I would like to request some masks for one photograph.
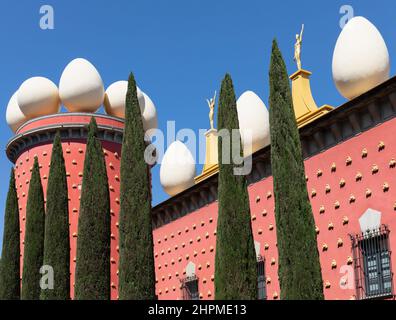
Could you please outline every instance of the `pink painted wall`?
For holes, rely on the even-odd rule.
[[[356,294],[353,271],[353,265],[348,265],[348,257],[352,257],[351,241],[349,235],[359,233],[360,229],[358,219],[369,208],[382,212],[381,224],[387,224],[391,231],[390,236],[391,249],[396,247],[395,233],[396,229],[396,213],[395,209],[396,197],[396,169],[389,166],[390,159],[396,159],[396,139],[394,133],[396,118],[380,125],[330,149],[306,160],[307,186],[318,231],[317,239],[324,282],[330,285],[324,289],[325,299],[354,299]],[[213,299],[214,285],[212,278],[214,274],[214,251],[210,252],[209,248],[215,245],[215,236],[213,232],[216,228],[217,210],[217,201],[160,228],[154,230],[157,285],[156,290],[160,299],[177,299],[182,297],[179,279],[186,277],[183,273],[188,262],[192,261],[202,269],[195,270],[199,280],[199,289],[202,299]],[[265,257],[265,270],[267,278],[267,299],[279,299],[280,291],[277,273],[278,261],[276,242],[276,229],[274,213],[274,201],[272,191],[272,176],[249,186],[249,191],[254,239],[260,243],[260,254]],[[343,276],[348,276],[346,287],[342,288],[339,282]],[[372,173],[372,167],[375,163],[379,168],[378,173]],[[383,185],[386,181],[389,185],[389,191],[383,191]],[[392,265],[396,268],[396,256],[392,255]],[[356,176],[359,171],[362,175],[361,181],[356,181]],[[379,150],[378,145],[382,141],[386,148]],[[367,157],[362,157],[362,149],[367,149]],[[345,187],[340,187],[340,179],[345,179]],[[366,197],[366,188],[371,189],[371,196]],[[332,172],[331,168],[333,161],[336,165],[336,171]],[[349,157],[353,160],[348,166],[345,160]],[[325,243],[328,248],[325,252],[321,249]],[[326,184],[330,185],[330,191],[326,193]],[[314,188],[317,196],[312,197],[311,193]],[[354,202],[349,202],[352,195],[356,198]],[[337,200],[340,204],[339,208],[334,207]],[[324,206],[324,212],[320,213],[320,206]],[[348,223],[343,222],[344,217],[348,217]],[[336,263],[336,268],[332,267],[333,259]],[[213,223],[208,223],[209,218],[213,219]],[[329,224],[333,224],[333,229],[329,228]],[[337,244],[340,238],[343,244]],[[199,235],[201,242],[196,241]],[[204,238],[208,232],[209,238]],[[319,169],[323,174],[318,174]],[[201,250],[205,249],[204,255]]]
[[[67,178],[69,198],[70,247],[71,297],[74,297],[74,288],[76,257],[76,253],[79,209],[83,170],[86,147],[85,140],[69,140],[63,139],[62,144],[63,152],[67,174]],[[52,144],[46,144],[38,145],[26,151],[19,156],[15,164],[16,185],[19,202],[21,234],[21,269],[22,271],[25,228],[26,207],[31,171],[34,160],[34,155],[38,157],[40,168],[40,172],[44,193],[46,194],[52,148]],[[121,145],[116,143],[102,142],[106,162],[110,193],[111,219],[111,299],[117,299],[118,293],[118,278],[117,274],[118,262],[118,225],[120,180],[119,176],[120,166],[120,159]],[[70,122],[74,121],[89,123],[91,117],[87,116],[83,117],[79,116],[77,120],[70,116]],[[34,128],[33,123],[38,127],[44,125],[48,125],[48,119],[44,119],[39,121],[29,124],[30,129]],[[57,122],[64,121],[63,117],[52,118],[52,124]],[[97,122],[103,124],[107,124],[104,118],[97,118]],[[108,125],[113,124],[114,120],[111,120]]]
[[[395,207],[396,199],[396,168],[389,167],[389,161],[396,157],[396,139],[393,132],[396,125],[395,118],[347,141],[306,160],[307,186],[318,231],[318,245],[324,282],[328,282],[331,286],[324,289],[326,299],[353,299],[355,295],[353,274],[347,279],[352,289],[342,289],[339,283],[345,273],[340,273],[341,266],[348,266],[347,261],[352,254],[349,234],[360,233],[358,218],[369,208],[382,212],[382,223],[388,225],[391,231],[390,236],[391,249],[396,247],[396,241],[393,230],[396,230]],[[214,299],[214,270],[217,216],[217,201],[153,231],[156,278],[156,289],[159,299],[182,299],[180,280],[185,277],[185,268],[190,261],[195,262],[201,299]],[[249,186],[253,233],[255,240],[260,243],[260,254],[265,257],[265,268],[267,279],[267,299],[279,299],[280,291],[277,274],[278,262],[276,243],[276,230],[272,189],[272,178],[270,177]],[[85,153],[85,141],[63,141],[64,156],[68,173],[71,253],[71,284],[74,284],[74,275],[77,238],[72,234],[77,233],[80,189]],[[117,299],[118,283],[117,269],[118,259],[119,170],[121,145],[115,143],[103,142],[108,173],[111,201],[111,283],[111,299]],[[43,186],[46,193],[52,144],[45,144],[31,148],[18,157],[15,167],[17,189],[19,200],[21,224],[21,251],[23,256],[23,245],[27,196],[30,177],[30,168],[33,164],[34,155],[38,155]],[[65,120],[56,117],[25,126],[24,130]],[[90,117],[79,116],[75,121],[89,123]],[[375,163],[379,168],[378,173],[372,174],[372,167]],[[386,145],[382,151],[377,148],[381,140]],[[107,124],[106,118],[97,118],[98,123]],[[385,192],[382,187],[385,182],[389,184],[389,190]],[[356,181],[356,175],[359,171],[362,175],[361,181]],[[366,188],[371,189],[371,197],[366,197]],[[362,149],[367,149],[367,157],[362,157]],[[345,179],[345,187],[340,187],[340,179]],[[123,127],[120,121],[109,125]],[[333,161],[336,165],[336,171],[332,172],[331,167]],[[353,161],[347,166],[346,160],[349,156]],[[395,256],[392,255],[392,265],[396,266]],[[337,200],[340,204],[339,209],[334,208]],[[328,247],[327,251],[321,250],[325,243]],[[325,192],[327,183],[330,187],[330,192]],[[351,194],[355,197],[355,202],[350,202]],[[348,224],[343,223],[344,216],[348,218]],[[332,260],[336,261],[337,266],[332,268]],[[310,196],[314,188],[317,196]],[[324,206],[324,212],[320,213],[320,206]],[[329,223],[333,223],[333,229],[329,229]],[[338,245],[338,239],[342,239],[342,245]]]

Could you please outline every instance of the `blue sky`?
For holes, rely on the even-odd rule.
[[[0,14],[0,39],[2,46],[0,54],[0,102],[3,112],[0,123],[0,144],[3,150],[0,154],[0,178],[3,183],[0,188],[0,242],[2,241],[3,215],[11,165],[4,152],[5,146],[12,134],[5,121],[5,111],[9,98],[24,80],[33,76],[45,76],[58,84],[62,70],[73,58],[82,57],[92,62],[98,69],[106,87],[115,81],[127,79],[129,72],[133,71],[140,87],[151,97],[157,108],[160,129],[166,129],[166,120],[176,120],[176,131],[186,127],[195,130],[208,127],[208,109],[205,99],[211,96],[215,90],[219,90],[221,80],[227,71],[232,75],[237,96],[247,90],[254,90],[268,106],[268,70],[272,38],[276,37],[285,59],[289,73],[294,72],[293,47],[295,34],[299,32],[301,24],[305,24],[302,54],[303,67],[313,72],[311,83],[313,94],[318,105],[329,104],[337,107],[345,101],[338,93],[332,81],[331,68],[332,54],[336,40],[341,30],[338,23],[343,15],[339,13],[341,5],[352,5],[355,15],[365,16],[380,30],[387,44],[391,59],[396,51],[396,2],[392,0],[326,1],[198,0],[146,0],[142,1],[128,0],[70,0],[66,1],[2,0]],[[39,28],[40,8],[44,4],[52,5],[55,15],[55,30],[43,30]],[[153,200],[156,205],[167,198],[159,183],[159,165],[153,169]],[[198,164],[197,173],[202,170]],[[391,76],[395,73],[392,65]]]

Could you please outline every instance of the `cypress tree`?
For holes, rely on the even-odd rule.
[[[145,144],[142,117],[137,97],[136,84],[133,74],[131,72],[128,82],[128,89],[126,99],[125,124],[122,148],[121,169],[121,188],[120,223],[119,227],[120,237],[119,280],[119,299],[142,299],[146,300],[155,299],[155,280],[152,227],[151,204],[150,169],[144,158]]]
[[[59,132],[56,133],[53,145],[47,191],[46,214],[45,221],[44,260],[43,265],[48,265],[52,267],[54,272],[54,285],[53,289],[42,289],[41,294],[41,299],[52,300],[65,300],[70,299],[70,254],[69,231],[68,198],[68,192],[65,167],[60,136]]]
[[[83,178],[80,205],[80,211],[78,225],[77,252],[75,289],[75,299],[80,300],[110,300],[110,210],[108,181],[104,156],[101,143],[97,137],[97,125],[94,117],[92,117],[88,129],[87,147],[84,165]]]
[[[246,177],[242,175],[235,175],[234,168],[238,167],[233,156],[236,150],[232,150],[231,159],[223,159],[223,146],[225,142],[221,136],[221,130],[226,129],[229,133],[231,144],[239,144],[239,152],[238,156],[242,156],[242,151],[240,137],[235,95],[231,76],[226,74],[222,82],[219,101],[218,118],[219,139],[218,148],[219,161],[218,190],[218,216],[215,263],[215,298],[231,300],[240,299],[246,300],[251,299],[257,299],[257,261],[252,233],[250,209]],[[236,130],[237,135],[232,135],[232,129]],[[233,138],[238,140],[233,142]]]
[[[275,214],[277,229],[277,239],[279,259],[279,275],[281,294],[281,299],[323,299],[322,277],[316,238],[315,225],[306,187],[304,165],[300,139],[293,108],[292,99],[286,67],[276,41],[273,41],[269,75],[270,79],[270,95],[269,100],[270,114],[271,158],[275,203]]]
[[[1,260],[0,265],[0,300],[16,300],[20,299],[20,232],[19,215],[17,195],[15,184],[15,179],[14,170],[11,169],[9,188],[7,196],[4,220],[3,243]]]
[[[23,266],[22,285],[22,291],[21,298],[28,300],[38,300],[40,297],[40,281],[41,277],[40,270],[43,264],[44,230],[45,218],[44,199],[41,181],[38,160],[35,156],[30,182],[26,211],[25,241]]]

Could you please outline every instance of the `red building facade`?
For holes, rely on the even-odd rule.
[[[120,181],[120,160],[123,126],[123,120],[105,115],[78,113],[62,113],[38,118],[29,121],[20,127],[7,146],[7,156],[15,165],[15,175],[20,215],[21,237],[21,271],[22,273],[25,227],[26,207],[29,185],[34,158],[38,157],[42,185],[45,196],[47,185],[53,140],[56,130],[60,131],[67,178],[69,201],[70,251],[71,297],[74,297],[74,281],[75,273],[79,207],[86,145],[87,127],[92,116],[95,116],[98,127],[98,134],[101,139],[106,162],[109,184],[111,216],[111,299],[117,299],[118,293],[118,278],[117,273],[118,251],[118,224]]]
[[[395,231],[396,227],[396,139],[394,133],[396,109],[396,78],[392,78],[379,86],[305,125],[300,130],[305,161],[307,185],[316,224],[318,244],[326,299],[356,299],[376,297],[390,298],[393,294],[393,281],[391,266],[396,266],[396,258],[389,253],[396,245]],[[156,279],[156,292],[159,299],[214,299],[214,289],[217,212],[217,175],[215,174],[153,208],[154,248]],[[85,153],[86,128],[92,114],[68,113],[37,118],[25,123],[7,145],[7,155],[14,164],[21,222],[21,258],[23,262],[23,247],[27,194],[34,155],[38,157],[42,182],[45,195],[49,168],[53,135],[60,129],[68,181],[69,197],[71,259],[71,297],[73,292],[80,193]],[[253,154],[253,170],[248,177],[252,227],[261,270],[260,281],[267,299],[280,299],[280,290],[277,273],[278,267],[278,255],[276,241],[276,228],[269,151],[269,146]],[[120,163],[123,122],[117,118],[95,114],[106,160],[111,200],[111,299],[117,299],[118,293],[118,230]],[[375,238],[361,234],[367,229],[380,233]],[[381,275],[381,279],[370,279],[375,272]],[[368,251],[367,245],[374,245],[374,250]]]
[[[391,265],[396,265],[396,259],[390,252],[396,245],[395,231],[396,227],[396,139],[394,134],[396,109],[396,77],[352,100],[302,127],[300,131],[304,153],[307,185],[316,224],[317,239],[322,271],[325,299],[344,299],[393,298],[393,283]],[[217,212],[217,174],[179,194],[154,208],[154,250],[156,261],[157,292],[159,299],[186,299],[185,290],[197,292],[200,299],[214,299],[214,272]],[[280,299],[278,276],[278,257],[269,146],[253,154],[253,170],[248,178],[252,226],[256,248],[260,263],[262,283],[265,291],[260,294],[268,299]],[[194,282],[194,286],[185,286],[185,281]],[[370,236],[365,233],[366,229],[371,231]]]

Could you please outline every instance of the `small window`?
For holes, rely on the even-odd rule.
[[[386,226],[382,226],[378,229],[353,236],[352,237],[355,268],[355,280],[358,299],[370,299],[387,297],[393,295],[392,280],[391,261],[390,257],[391,253],[389,246],[389,230]]]
[[[188,277],[183,280],[182,281],[183,300],[199,300],[198,282],[198,278],[194,275],[189,277]]]
[[[257,266],[258,274],[258,300],[265,300],[267,299],[266,288],[265,269],[265,260],[262,256],[258,256]]]

